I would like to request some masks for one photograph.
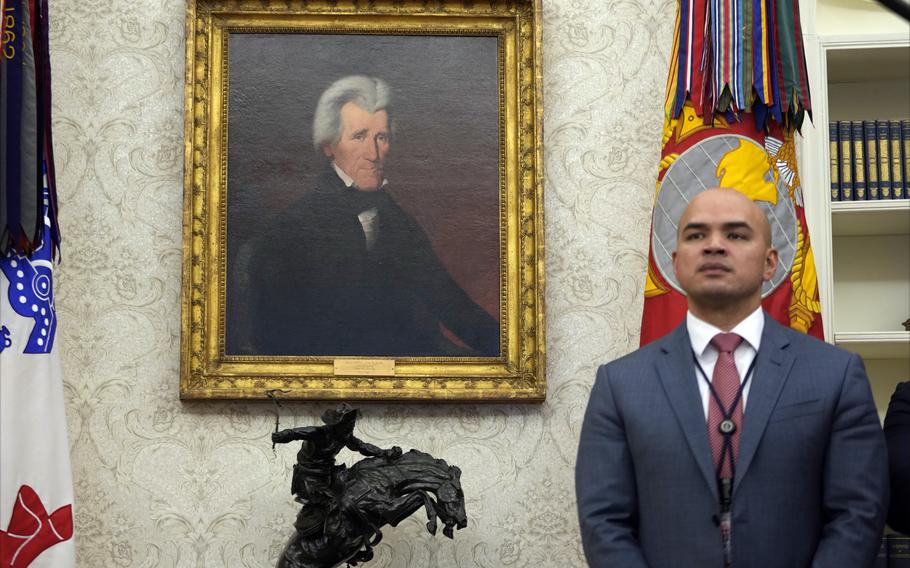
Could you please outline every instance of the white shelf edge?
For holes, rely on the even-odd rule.
[[[834,202],[831,203],[831,210],[832,214],[857,212],[900,211],[906,210],[910,213],[910,199],[895,199],[893,200],[848,201]]]
[[[898,200],[882,200],[831,202],[830,206],[831,218],[831,234],[833,238],[844,237],[871,236],[897,236],[910,237],[910,200],[902,199]]]
[[[816,36],[823,49],[827,50],[836,49],[863,49],[906,46],[910,45],[910,39],[906,34],[898,33],[889,33],[885,34],[838,35],[831,35],[817,34]]]
[[[835,343],[841,344],[856,343],[910,343],[910,331],[891,331],[869,332],[856,332],[836,331],[834,335]]]
[[[910,332],[904,331],[894,331],[890,332],[835,332],[835,344],[842,348],[859,355],[865,360],[881,359],[886,360],[905,360],[910,359]]]

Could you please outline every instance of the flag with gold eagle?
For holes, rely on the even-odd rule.
[[[698,193],[712,187],[734,188],[748,196],[766,213],[771,223],[773,244],[781,257],[773,278],[763,286],[763,306],[778,322],[819,338],[823,336],[817,282],[796,161],[794,137],[811,107],[797,0],[678,0],[678,10],[668,79],[662,147],[652,225],[641,338],[642,346],[664,335],[683,322],[688,304],[674,275],[671,256],[676,247],[677,222],[689,201]]]

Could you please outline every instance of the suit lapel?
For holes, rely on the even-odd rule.
[[[776,405],[783,387],[788,377],[794,361],[794,354],[788,349],[789,343],[784,328],[765,313],[765,321],[760,348],[757,353],[754,373],[745,409],[743,429],[737,458],[734,485],[734,493],[750,466],[773,409]]]
[[[685,322],[663,340],[661,347],[663,356],[658,359],[656,363],[660,380],[689,446],[713,495],[717,497],[717,488],[716,475],[708,439],[702,401],[698,389],[693,360],[691,354],[691,345]]]

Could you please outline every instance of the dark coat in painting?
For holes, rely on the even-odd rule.
[[[249,316],[233,319],[241,329],[231,329],[231,318],[227,321],[228,354],[289,355],[441,356],[454,355],[499,355],[499,324],[456,284],[438,258],[422,228],[385,191],[361,192],[346,186],[330,168],[318,180],[315,187],[285,211],[261,239],[254,240],[248,250],[250,262],[235,262],[235,268],[244,271],[234,281],[235,302],[229,296],[228,303]],[[369,251],[358,213],[374,208],[378,211],[378,237]],[[460,348],[443,336],[443,325],[470,349]]]

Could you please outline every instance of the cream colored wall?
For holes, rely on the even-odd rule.
[[[179,1],[90,0],[51,3],[55,144],[64,240],[57,295],[76,491],[79,567],[249,567],[273,565],[296,514],[288,489],[294,450],[286,446],[274,454],[267,439],[275,421],[267,404],[179,403],[178,372],[183,132],[184,3]],[[419,514],[386,533],[371,567],[565,567],[582,565],[574,497],[573,469],[579,426],[596,365],[637,347],[650,208],[659,153],[662,99],[675,10],[674,2],[553,0],[543,4],[546,199],[548,399],[543,405],[364,405],[360,436],[376,444],[421,448],[462,467],[470,524],[452,540],[427,535]],[[327,404],[299,404],[283,408],[282,426],[313,424]]]
[[[910,33],[910,28],[906,22],[874,0],[816,0],[816,32],[820,35],[857,35],[875,33],[899,33],[906,34]]]

